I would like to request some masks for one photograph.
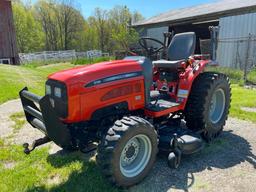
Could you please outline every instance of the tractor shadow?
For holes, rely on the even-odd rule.
[[[206,169],[210,171],[214,168],[222,169],[226,169],[247,161],[249,163],[256,169],[256,155],[252,153],[252,148],[249,142],[242,137],[235,134],[230,131],[224,131],[219,138],[215,140],[212,144],[206,144],[204,149],[199,153],[188,156],[183,156],[181,162],[182,160],[180,167],[177,169],[172,169],[167,166],[167,155],[160,154],[158,158],[155,166],[153,170],[143,183],[134,187],[129,190],[134,191],[171,191],[175,189],[181,190],[186,192],[195,184],[196,180],[193,173],[197,173],[206,170]]]
[[[245,139],[232,133],[232,131],[224,131],[222,135],[214,142],[210,145],[208,145],[199,153],[181,158],[182,162],[180,166],[177,170],[170,169],[167,165],[167,156],[163,154],[159,154],[157,161],[153,169],[143,182],[124,191],[155,191],[153,192],[162,191],[172,191],[172,189],[177,189],[185,191],[189,191],[189,188],[194,185],[195,182],[194,173],[200,172],[204,170],[212,170],[212,168],[225,169],[229,168],[246,161],[253,165],[256,170],[256,155],[253,155],[251,145]],[[70,166],[74,162],[80,162],[82,165],[80,169],[69,174],[68,180],[55,185],[49,188],[44,185],[34,187],[26,190],[30,192],[35,191],[74,191],[72,192],[81,191],[123,191],[108,183],[102,175],[95,162],[96,161],[89,160],[94,156],[96,152],[89,154],[83,154],[78,152],[67,154],[61,151],[48,156],[47,160],[49,164],[56,168],[60,168]]]

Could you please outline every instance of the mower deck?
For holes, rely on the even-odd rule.
[[[183,154],[187,155],[195,153],[199,151],[203,148],[203,142],[199,134],[197,134],[188,129],[182,127],[178,125],[167,125],[169,124],[165,125],[159,129],[159,150],[167,152],[171,152],[176,150],[172,145],[175,138],[176,136],[177,142],[177,147],[181,152]]]

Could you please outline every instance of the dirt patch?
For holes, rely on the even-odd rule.
[[[256,107],[241,107],[242,110],[248,112],[252,112],[256,113]]]
[[[14,113],[16,113],[22,111],[22,108],[20,100],[11,100],[13,101],[9,101],[1,105],[0,106],[0,138],[3,138],[8,136],[11,134],[12,134],[13,127],[15,124],[16,123],[10,120],[10,116]]]
[[[57,174],[53,175],[51,175],[47,180],[47,184],[52,185],[56,185],[60,183],[61,183],[61,176]]]
[[[256,85],[245,85],[244,88],[249,89],[256,90]]]
[[[5,169],[13,169],[15,167],[16,163],[14,162],[3,162],[3,165]]]
[[[43,133],[36,129],[31,127],[32,126],[27,123],[19,130],[14,132],[12,136],[7,139],[8,143],[14,144],[23,145],[23,143],[28,143],[31,145],[35,139],[37,139],[41,138],[45,136]],[[61,149],[61,148],[52,142],[49,143],[42,146],[47,146],[51,149],[49,149],[49,154],[53,154],[63,149]]]
[[[18,98],[17,100],[13,100],[0,105],[0,138],[5,139],[6,142],[12,144],[16,144],[21,145],[26,142],[30,144],[32,144],[34,140],[40,138],[44,136],[44,134],[38,130],[33,128],[27,123],[25,123],[22,127],[18,129],[14,129],[15,125],[15,121],[13,121],[10,117],[14,114],[19,113],[23,111],[22,107],[21,102]],[[49,143],[48,146],[50,146],[50,150],[49,152],[50,154],[55,153],[60,150],[62,149],[53,143]]]

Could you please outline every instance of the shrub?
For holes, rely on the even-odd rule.
[[[213,71],[226,74],[227,75],[228,75],[231,80],[235,82],[233,83],[239,83],[241,79],[242,81],[243,77],[243,71],[241,70],[235,69],[224,67],[207,67],[207,69],[206,67],[207,71]]]

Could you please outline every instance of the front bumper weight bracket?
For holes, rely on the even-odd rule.
[[[42,97],[29,92],[27,86],[20,91],[20,97],[26,118],[29,123],[35,128],[39,130],[45,134],[44,138],[36,140],[30,148],[25,142],[24,147],[24,151],[27,155],[32,151],[38,146],[46,143],[51,140],[59,146],[63,148],[70,146],[72,144],[70,131],[67,125],[63,123],[61,119],[56,112],[55,108],[51,104],[50,96],[46,95]]]

